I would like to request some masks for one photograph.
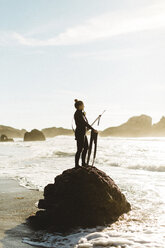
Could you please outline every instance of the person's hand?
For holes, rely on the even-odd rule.
[[[98,131],[96,130],[93,131],[96,133],[98,133]]]

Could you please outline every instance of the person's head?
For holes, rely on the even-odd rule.
[[[75,101],[75,104],[74,105],[77,110],[84,110],[84,103],[81,101],[77,99],[73,100]]]

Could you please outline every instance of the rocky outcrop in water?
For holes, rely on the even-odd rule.
[[[44,190],[44,199],[40,199],[38,206],[41,210],[37,212],[35,216],[30,216],[28,219],[28,223],[33,227],[37,229],[44,229],[56,231],[66,231],[78,227],[94,227],[98,225],[104,225],[109,224],[117,220],[119,216],[131,210],[131,207],[124,194],[120,190],[113,180],[102,171],[94,167],[89,166],[87,167],[80,167],[77,169],[73,168],[65,171],[60,175],[55,178],[55,183],[47,185]]]
[[[0,142],[14,142],[14,140],[12,138],[8,138],[6,135],[2,134],[0,138]]]
[[[40,131],[36,129],[34,129],[30,132],[26,132],[24,136],[24,141],[44,141],[45,139],[45,138],[44,134]]]
[[[163,116],[158,123],[153,124],[152,131],[152,136],[165,136],[165,117]]]

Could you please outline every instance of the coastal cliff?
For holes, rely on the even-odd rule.
[[[20,129],[22,130],[18,129],[8,126],[0,125],[0,135],[4,134],[8,137],[13,138],[23,138],[26,131],[25,129]]]
[[[106,136],[125,137],[144,137],[155,136],[153,137],[165,136],[165,117],[162,117],[160,121],[158,123],[154,124],[152,124],[152,118],[149,116],[145,115],[141,115],[139,116],[131,117],[127,122],[119,126],[115,127],[110,127],[106,129],[99,133],[101,137],[102,136]]]
[[[155,136],[156,133],[156,136],[165,136],[165,119],[164,115],[158,123],[153,124],[152,131],[152,136]]]
[[[60,127],[59,128],[55,127],[51,127],[49,128],[45,128],[41,130],[45,136],[45,137],[50,138],[60,135],[73,135],[73,131],[71,129],[67,129]]]

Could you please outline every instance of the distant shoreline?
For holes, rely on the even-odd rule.
[[[115,127],[110,127],[105,129],[101,131],[99,131],[99,135],[101,136],[108,137],[106,136],[115,137],[165,137],[165,117],[162,117],[158,123],[152,124],[152,118],[149,116],[145,115],[141,115],[139,116],[135,116],[130,118],[127,122]],[[61,135],[74,135],[74,131],[71,129],[69,129],[61,127],[48,127],[50,128],[45,128],[39,131],[42,131],[46,138],[52,138]],[[23,138],[25,133],[28,132],[24,129],[21,129],[21,130],[13,128],[8,126],[0,125],[0,135],[4,134],[8,136],[10,138]]]

